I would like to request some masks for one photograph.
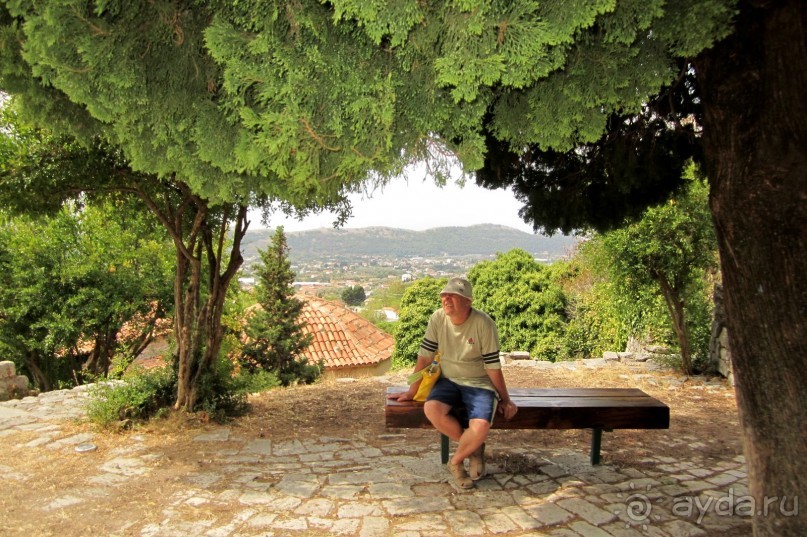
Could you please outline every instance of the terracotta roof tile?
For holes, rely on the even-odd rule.
[[[305,302],[301,317],[305,322],[304,332],[312,334],[313,342],[302,354],[315,362],[322,360],[326,369],[336,369],[342,367],[371,366],[390,358],[394,345],[394,338],[350,310],[336,303],[312,296],[307,295],[298,297]]]

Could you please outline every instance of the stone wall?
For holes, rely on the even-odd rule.
[[[10,361],[2,361],[0,364],[0,401],[5,401],[14,398],[20,398],[28,395],[28,380],[26,376],[16,375],[15,364]]]
[[[731,360],[731,354],[729,345],[722,285],[715,285],[713,298],[714,302],[714,315],[712,325],[710,345],[710,364],[712,368],[728,379],[728,381],[734,386],[734,381]]]
[[[631,336],[627,342],[625,352],[617,353],[622,361],[640,361],[642,362],[650,360],[669,360],[680,357],[669,348],[665,346],[655,344],[651,341],[641,340]]]

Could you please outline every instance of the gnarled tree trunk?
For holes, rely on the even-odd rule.
[[[51,391],[53,388],[53,384],[50,378],[44,373],[39,365],[39,359],[35,352],[28,352],[25,358],[25,366],[32,376],[33,380],[35,386],[42,391]]]
[[[794,502],[807,500],[807,289],[807,23],[807,10],[801,0],[742,2],[735,33],[700,56],[695,63],[705,113],[704,126],[705,153],[712,183],[710,199],[720,250],[729,338],[750,483],[758,514],[754,519],[754,533],[758,536],[802,536],[807,534],[807,509],[796,512]]]
[[[118,329],[110,327],[113,323],[110,322],[102,333],[98,334],[95,339],[92,351],[81,368],[96,375],[108,376],[110,364],[117,344]]]
[[[181,194],[180,201],[176,206],[171,205],[167,195],[165,208],[159,207],[155,201],[142,190],[138,193],[164,225],[174,241],[177,255],[177,265],[174,282],[174,328],[177,345],[176,367],[177,371],[177,397],[173,408],[192,412],[198,403],[200,381],[211,371],[220,350],[223,336],[222,317],[227,290],[243,261],[240,251],[241,241],[248,227],[246,206],[238,205],[234,215],[225,210],[224,214],[213,216],[206,200],[195,195],[185,183],[175,182],[176,187]],[[225,264],[225,246],[228,239],[228,225],[231,220],[235,221],[228,257]]]

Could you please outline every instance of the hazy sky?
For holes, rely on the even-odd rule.
[[[533,229],[521,220],[517,213],[521,206],[509,190],[487,190],[477,186],[469,179],[462,188],[451,182],[442,188],[435,186],[432,179],[423,180],[421,174],[415,177],[395,179],[381,191],[376,191],[369,197],[359,194],[350,196],[353,207],[353,216],[343,228],[355,228],[382,226],[414,230],[420,230],[450,226],[466,226],[485,223],[500,224],[531,233]],[[331,227],[335,217],[330,213],[323,213],[299,221],[277,217],[270,222],[270,228],[282,224],[286,232]],[[260,226],[257,218],[253,218],[253,227]]]

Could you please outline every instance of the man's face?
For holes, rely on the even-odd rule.
[[[460,295],[449,293],[440,294],[442,306],[447,315],[449,316],[466,311],[470,305],[470,301],[466,298]]]

